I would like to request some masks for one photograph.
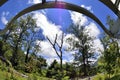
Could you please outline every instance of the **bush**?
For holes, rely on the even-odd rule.
[[[9,75],[10,74],[6,73],[5,78],[5,80],[10,80]]]
[[[99,74],[95,76],[95,78],[94,76],[92,80],[105,80],[105,76],[107,75]]]
[[[17,80],[17,78],[12,74],[11,73],[10,79],[13,80]]]
[[[30,76],[28,76],[27,80],[32,80],[32,77]]]
[[[110,80],[120,80],[120,74],[118,75],[113,76]]]
[[[66,77],[62,78],[62,80],[69,80],[69,76],[64,76]]]
[[[34,74],[33,75],[33,80],[38,80],[37,76]]]

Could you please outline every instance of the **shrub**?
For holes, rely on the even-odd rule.
[[[95,76],[92,80],[105,80],[105,75],[101,74],[99,74]]]
[[[32,77],[30,76],[28,76],[27,80],[32,80]]]
[[[110,80],[120,80],[120,74],[118,75],[113,76]]]
[[[33,80],[38,80],[37,76],[34,74],[33,75]]]
[[[10,74],[6,73],[5,78],[5,80],[10,80],[9,75]]]
[[[17,78],[13,76],[13,75],[12,73],[10,79],[13,80],[17,80]]]
[[[62,78],[62,80],[69,80],[69,76],[64,76],[66,77]]]

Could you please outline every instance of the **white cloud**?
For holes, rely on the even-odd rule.
[[[34,4],[41,3],[43,1],[41,0],[28,0],[28,4]]]
[[[48,36],[51,41],[54,41],[54,39],[57,33],[59,37],[62,32],[60,29],[62,27],[60,25],[56,25],[48,20],[46,16],[43,14],[39,12],[36,12],[34,16],[35,20],[36,19],[38,20],[36,21],[37,25],[38,26],[43,30],[43,34],[44,36]]]
[[[55,38],[56,34],[58,34],[58,42],[60,42],[62,30],[61,31],[61,27],[60,25],[56,25],[47,19],[47,17],[45,11],[43,12],[35,12],[34,16],[32,17],[36,19],[36,23],[38,27],[39,25],[40,29],[42,29],[43,32],[42,33],[44,36],[48,36],[51,41],[53,42]],[[98,37],[100,33],[100,32],[95,23],[91,22],[89,23],[87,18],[87,17],[82,15],[82,14],[75,12],[70,12],[71,17],[71,21],[72,20],[74,24],[84,25],[85,26],[87,25],[88,29],[89,29],[92,36]],[[47,63],[50,64],[55,58],[58,62],[59,60],[59,59],[57,55],[53,49],[51,45],[48,41],[49,40],[43,40],[45,41],[41,41],[41,48],[42,52],[40,52],[40,55],[47,57],[46,60],[47,58]],[[73,60],[73,55],[72,57],[73,52],[64,52],[63,57],[64,57],[63,61],[64,60],[63,62],[72,62]],[[95,42],[95,44],[99,45],[95,47],[97,48],[100,47],[101,49],[101,44],[99,39],[97,39],[93,42]],[[73,36],[70,34],[66,34],[68,35],[65,35],[64,42],[67,38],[68,37]],[[65,46],[70,46],[68,45],[70,44],[64,43],[63,48],[68,48]],[[80,21],[81,19],[81,23]],[[89,24],[88,26],[88,22]]]
[[[70,11],[71,19],[73,22],[73,23],[79,25],[77,24],[84,26],[87,24],[88,24],[88,20],[87,17],[80,13],[72,11]],[[81,5],[81,7],[82,7],[92,12],[93,12],[92,9],[92,7],[90,6]]]
[[[47,19],[46,14],[45,16],[45,12],[43,13],[39,12],[35,12],[33,18],[37,19],[36,20],[36,23],[39,28],[40,26],[40,30],[41,28],[43,32],[42,33],[43,35],[48,37],[53,43],[56,35],[57,33],[58,35],[58,40],[57,38],[58,43],[62,42],[60,41],[62,32],[61,27],[60,25],[56,25]],[[40,46],[41,46],[41,50],[40,55],[47,57],[46,60],[47,58],[47,63],[50,64],[55,58],[58,62],[59,60],[59,59],[57,55],[51,45],[48,40],[43,40],[45,41],[41,41]],[[65,63],[67,61],[68,62],[73,60],[72,57],[73,56],[69,53],[65,53],[64,51],[63,56],[65,57],[67,57],[63,59],[63,63]],[[65,43],[64,43],[63,48],[67,48],[65,47],[69,44]]]
[[[87,28],[88,30],[92,36],[96,37],[100,35],[100,31],[97,26],[94,22],[89,22],[86,16],[84,16],[84,15],[77,12],[72,12],[74,11],[70,12],[71,18],[71,19],[73,22],[73,24],[82,26],[86,26],[86,30]],[[89,23],[89,24],[88,25],[88,23]]]
[[[8,21],[6,18],[9,14],[8,10],[7,12],[2,12],[2,15],[1,20],[4,25],[5,25],[9,22]]]
[[[55,38],[56,34],[60,33],[62,31],[58,28],[60,28],[60,26],[58,26],[50,22],[44,14],[39,12],[35,12],[34,19],[35,17],[37,26],[39,26],[43,31],[42,35],[43,34],[45,36],[49,37],[49,39],[53,42]],[[41,42],[42,54],[44,56],[46,56],[50,58],[51,57],[56,57],[57,56],[50,43],[46,40],[47,41],[43,41]]]
[[[90,22],[90,24],[86,26],[86,28],[90,34],[90,36],[97,37],[100,35],[100,30],[98,29],[96,24],[92,22]]]
[[[40,44],[41,48],[42,56],[45,56],[51,58],[57,57],[57,56],[54,50],[51,45],[48,41],[42,41]]]
[[[96,37],[96,39],[92,42],[94,42],[93,46],[94,44],[94,48],[98,54],[99,52],[100,54],[100,50],[103,51],[103,45],[102,45],[100,40],[99,39],[100,31],[96,24],[93,22],[88,22],[87,16],[86,18],[84,15],[83,15],[79,13],[75,12],[70,12],[71,18],[71,19],[75,25],[78,25],[85,26],[86,30],[89,32],[90,36]],[[86,7],[90,10],[91,10],[91,7]],[[86,6],[81,5],[84,7]]]
[[[8,22],[8,21],[5,16],[2,16],[1,19],[2,22],[5,26]]]
[[[73,24],[82,25],[87,25],[85,24],[89,22],[88,21],[86,16],[83,16],[83,14],[76,12],[70,11],[71,19],[73,22]]]
[[[115,5],[115,1],[117,0],[111,0]]]
[[[93,7],[89,6],[82,5],[80,6],[90,11],[91,12],[93,12],[92,8]]]
[[[103,45],[102,44],[100,40],[101,39],[95,39],[94,42],[93,46],[94,46],[96,54],[97,53],[102,53],[100,52],[104,51]]]

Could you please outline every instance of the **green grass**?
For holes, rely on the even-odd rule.
[[[0,70],[0,80],[26,80],[26,78],[24,78],[21,76],[15,74],[11,74],[10,72]]]
[[[0,80],[54,80],[49,78],[43,77],[41,77],[35,74],[27,74],[28,76],[29,77],[25,78],[17,74],[8,72],[4,70],[2,70],[4,71],[0,70]]]
[[[94,76],[92,80],[105,80],[106,75],[104,74],[96,74],[98,75]]]

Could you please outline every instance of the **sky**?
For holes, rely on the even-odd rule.
[[[88,17],[84,15],[73,11],[62,9],[46,9],[42,10],[38,10],[33,12],[34,14],[33,19],[34,17],[37,21],[36,22],[37,26],[38,26],[43,30],[42,34],[45,36],[49,36],[50,40],[53,41],[54,41],[55,35],[58,34],[58,42],[61,42],[59,41],[61,37],[61,33],[66,31],[67,28],[73,23],[73,24],[77,24],[86,26],[86,27],[89,31],[91,35],[91,36],[95,36],[96,38],[94,41],[94,46],[96,50],[96,53],[100,53],[99,50],[99,49],[103,50],[103,47],[99,39],[99,38],[103,33],[103,31],[99,25],[94,21]],[[4,5],[0,7],[0,29],[4,29],[6,24],[18,13],[24,9],[32,5],[39,3],[41,3],[41,0],[8,0],[8,2],[4,4]],[[59,0],[57,1],[62,1],[74,4],[82,7],[90,11],[91,12],[100,19],[101,22],[107,27],[106,23],[106,19],[109,14],[112,18],[116,19],[117,17],[112,11],[100,2],[98,1],[100,0]],[[40,43],[42,48],[42,53],[39,54],[43,56],[47,59],[48,64],[49,64],[55,59],[59,60],[55,52],[52,48],[48,40],[45,40]],[[73,56],[71,55],[75,52],[69,52],[69,53],[64,51],[63,60],[63,62],[72,62],[73,60]],[[64,34],[66,35],[64,39],[68,38],[66,37],[70,37],[73,35],[68,34]],[[65,42],[63,47],[66,48],[66,46],[70,46],[66,43]],[[49,1],[55,1],[53,0],[46,0]],[[80,21],[81,19],[81,23]]]

